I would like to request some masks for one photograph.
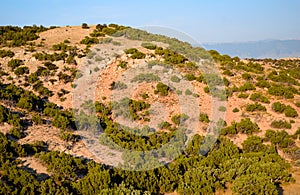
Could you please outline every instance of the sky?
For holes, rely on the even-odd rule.
[[[1,2],[0,11],[0,25],[14,25],[21,26],[34,24],[47,26],[54,25],[58,26],[75,25],[80,25],[84,22],[90,24],[107,23],[115,23],[133,27],[158,26],[169,28],[185,33],[201,44],[206,43],[241,42],[254,41],[270,39],[300,39],[300,0],[181,0],[153,0],[149,1],[135,0],[87,0],[83,1],[75,0],[11,0]]]

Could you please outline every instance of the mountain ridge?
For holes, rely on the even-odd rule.
[[[254,41],[244,42],[210,43],[202,44],[207,49],[212,50],[216,50],[223,54],[227,54],[231,56],[237,56],[241,58],[271,58],[275,59],[284,58],[289,58],[300,57],[300,40],[296,39],[286,40],[281,40],[267,39],[269,40]]]

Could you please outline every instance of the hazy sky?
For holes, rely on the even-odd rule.
[[[106,23],[116,23],[135,27],[151,25],[156,25],[174,28],[180,31],[187,33],[201,43],[212,42],[230,42],[251,41],[269,39],[300,39],[300,0],[294,0],[192,0],[187,0],[183,1],[175,0],[153,0],[149,1],[135,0],[107,0],[103,1],[99,0],[82,1],[76,0],[12,0],[8,1],[1,1],[0,14],[0,25],[17,25],[21,26],[34,24],[47,26],[52,25],[81,25],[82,21],[89,24]]]

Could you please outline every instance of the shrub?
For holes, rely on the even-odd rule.
[[[224,112],[226,111],[226,107],[222,106],[221,105],[218,109],[219,111]]]
[[[153,50],[157,49],[156,48],[156,45],[152,43],[147,43],[149,42],[146,43],[142,43],[141,46],[148,49]]]
[[[108,35],[111,36],[117,32],[118,31],[112,28],[106,28],[108,27],[102,29],[102,31],[103,33]]]
[[[128,49],[124,52],[127,54],[131,54],[131,58],[134,59],[141,59],[145,58],[146,55],[143,53],[139,51],[135,48],[131,48],[129,49]]]
[[[249,80],[253,77],[248,73],[243,73],[242,76],[243,79],[245,80]]]
[[[91,33],[90,32],[90,36],[93,37],[103,37],[106,35],[104,33],[96,29]]]
[[[229,76],[234,76],[234,74],[228,69],[227,69],[223,71],[223,74]]]
[[[276,120],[271,123],[271,127],[279,129],[283,129],[283,128],[287,129],[291,129],[291,127],[292,127],[290,123],[284,120]]]
[[[23,64],[23,61],[18,59],[12,59],[8,62],[7,66],[8,64],[8,67],[10,67],[12,71],[16,68]]]
[[[63,42],[63,43],[67,43],[66,44],[71,42],[67,39],[66,38]]]
[[[4,122],[7,122],[9,113],[9,110],[5,107],[0,104],[0,124]]]
[[[25,66],[26,67],[19,67],[13,72],[18,76],[26,74],[29,74],[29,68]]]
[[[39,125],[44,123],[43,122],[42,118],[40,114],[33,114],[32,116],[32,120],[35,125]]]
[[[127,87],[127,85],[125,83],[118,81],[117,82],[113,81],[110,85],[110,89],[113,90],[120,90],[128,88]]]
[[[145,99],[149,98],[149,95],[147,93],[143,93],[142,96],[143,99]]]
[[[127,68],[127,66],[128,62],[122,61],[120,61],[117,66],[121,68]]]
[[[156,90],[154,92],[155,94],[159,94],[158,93],[162,96],[167,96],[169,91],[169,86],[164,84],[160,82],[156,85]]]
[[[285,98],[290,99],[294,98],[294,93],[298,93],[298,90],[292,87],[285,87],[278,85],[274,85],[272,86],[268,89],[268,93],[272,95],[279,96],[281,96]]]
[[[257,124],[252,122],[249,118],[244,118],[246,119],[242,119],[239,123],[234,122],[231,124],[232,125],[222,129],[221,132],[222,135],[226,135],[228,134],[233,135],[239,133],[247,134],[249,135],[255,132],[259,132],[260,130]]]
[[[288,106],[290,105],[286,106],[285,111],[285,116],[288,117],[293,117],[294,118],[298,116],[298,114],[296,110],[290,106]]]
[[[140,83],[144,81],[148,83],[151,82],[159,81],[161,80],[160,77],[152,73],[142,73],[134,77],[131,81],[132,82],[136,82]]]
[[[199,118],[200,122],[204,122],[209,123],[210,121],[208,115],[204,113],[200,113],[200,120]]]
[[[80,136],[78,135],[76,135],[70,132],[66,131],[62,131],[60,135],[60,138],[65,141],[70,142],[78,142],[80,140]]]
[[[257,103],[252,104],[248,104],[246,107],[246,111],[250,112],[259,111],[266,111],[266,107],[261,104],[256,102]]]
[[[259,132],[259,128],[257,124],[252,122],[249,118],[244,118],[246,119],[242,119],[239,123],[236,124],[236,128],[238,132],[242,133],[251,134],[254,132]]]
[[[272,110],[276,111],[274,112],[283,113],[285,111],[286,107],[287,106],[279,102],[274,102],[272,105]]]
[[[182,124],[189,118],[188,115],[184,114],[179,114],[172,116],[172,118],[171,119],[174,124],[178,125]]]
[[[174,74],[171,78],[171,81],[177,83],[181,82],[180,81],[180,78],[175,75]]]
[[[207,93],[211,92],[210,91],[208,86],[205,86],[204,88],[204,92]]]
[[[262,88],[270,88],[271,86],[271,85],[268,81],[264,80],[259,80],[256,84],[257,87]]]
[[[239,110],[237,107],[236,107],[231,111],[235,113],[240,111]]]
[[[188,81],[192,81],[196,79],[195,75],[191,74],[186,74],[185,77]]]
[[[9,50],[0,50],[0,58],[8,57],[12,58],[15,54],[15,53]]]
[[[250,100],[255,101],[259,101],[263,103],[270,103],[270,102],[267,97],[266,97],[259,93],[254,93],[250,96]]]
[[[188,88],[187,90],[186,88],[185,95],[192,95],[193,94],[192,91],[191,92]]]
[[[90,45],[99,43],[99,40],[98,39],[94,37],[90,37],[86,36],[83,40],[80,41],[80,44]]]
[[[239,87],[239,91],[244,92],[250,90],[255,90],[256,89],[254,85],[252,83],[248,82],[245,83],[245,84]]]
[[[82,29],[89,29],[89,25],[88,27],[87,23],[82,23]]]
[[[238,98],[242,98],[245,99],[249,97],[249,94],[245,93],[240,93],[238,96]]]
[[[265,134],[265,141],[271,141],[272,144],[280,146],[278,147],[281,148],[287,148],[293,146],[294,146],[295,142],[292,140],[292,136],[291,136],[284,130],[278,131],[271,130],[267,130]]]
[[[24,133],[23,133],[22,129],[14,127],[11,129],[10,128],[9,134],[15,138],[18,139],[20,139],[24,137]]]
[[[230,81],[225,77],[224,76],[223,81],[225,86],[228,87],[230,85]]]
[[[28,76],[27,81],[32,84],[38,81],[39,79],[37,73],[32,73]]]

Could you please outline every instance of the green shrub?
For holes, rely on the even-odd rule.
[[[264,80],[259,80],[256,84],[257,87],[262,88],[270,88],[271,86],[271,85],[268,81]]]
[[[18,76],[26,74],[29,74],[29,68],[25,66],[21,67],[17,67],[19,68],[15,69],[14,73]]]
[[[18,139],[20,139],[24,137],[24,133],[23,133],[22,129],[14,127],[11,129],[10,128],[9,134],[15,138]]]
[[[296,110],[290,106],[288,106],[290,105],[286,106],[285,111],[285,116],[288,117],[294,117],[292,118],[298,117],[298,114]]]
[[[153,82],[159,81],[161,80],[160,77],[152,73],[140,73],[140,74],[134,77],[131,81],[132,82],[136,82],[140,83],[144,81],[148,83]]]
[[[246,119],[242,119],[239,123],[236,124],[236,128],[238,132],[242,133],[251,134],[254,132],[258,132],[260,131],[258,126],[257,124],[252,122],[249,118],[244,118]]]
[[[249,96],[249,94],[245,93],[240,93],[238,96],[238,98],[247,99]]]
[[[248,82],[245,83],[245,84],[239,87],[239,91],[244,92],[250,90],[255,90],[256,89],[254,85],[252,83]]]
[[[246,119],[242,119],[239,123],[234,122],[229,126],[225,128],[222,129],[221,132],[222,135],[228,135],[226,134],[233,135],[234,135],[238,133],[248,134],[249,135],[255,132],[259,132],[260,130],[257,124],[252,122],[249,118],[244,118]]]
[[[118,31],[112,28],[103,28],[102,31],[103,33],[108,35],[111,36],[113,35]]]
[[[40,114],[33,114],[32,117],[32,121],[35,125],[39,125],[43,124],[43,122],[42,118]]]
[[[187,90],[186,88],[185,95],[192,95],[193,94],[192,91],[191,92],[188,88]]]
[[[153,92],[156,94],[160,94],[162,96],[167,96],[170,89],[168,85],[162,84],[164,83],[159,82],[156,86],[156,90]]]
[[[287,106],[279,102],[274,102],[272,105],[272,110],[279,113],[283,113],[285,111],[286,107]]]
[[[225,86],[228,87],[230,85],[230,81],[225,77],[223,77],[223,81]]]
[[[226,75],[231,77],[235,75],[228,69],[227,69],[223,71],[223,75]]]
[[[8,63],[8,65],[7,63],[8,67],[10,67],[12,71],[16,68],[22,65],[23,63],[23,61],[18,59],[11,59]]]
[[[181,90],[177,90],[174,92],[178,95],[182,95],[182,91]]]
[[[195,75],[191,74],[187,74],[184,76],[188,81],[192,81],[196,79]]]
[[[82,29],[89,29],[89,25],[88,27],[87,23],[82,23]]]
[[[218,109],[219,111],[224,112],[226,111],[226,107],[222,106],[221,105]]]
[[[155,50],[156,49],[156,45],[152,43],[145,42],[140,45],[143,47],[151,50]]]
[[[78,142],[80,140],[80,136],[78,135],[76,135],[70,132],[66,131],[61,131],[60,138],[65,141],[70,142]]]
[[[110,89],[113,90],[118,90],[127,89],[127,85],[125,83],[118,81],[117,82],[113,81],[110,85]]]
[[[255,101],[259,101],[263,103],[270,103],[270,102],[267,97],[262,95],[263,94],[257,93],[253,93],[252,95],[251,93],[250,100]]]
[[[265,141],[271,141],[272,144],[279,146],[279,148],[286,148],[291,147],[295,145],[295,143],[292,139],[292,135],[291,137],[285,130],[278,131],[271,130],[267,130],[265,134]]]
[[[285,98],[290,99],[294,98],[294,94],[297,94],[298,92],[298,90],[292,87],[285,87],[278,85],[274,85],[272,86],[268,89],[268,93],[275,96],[280,96]]]
[[[105,34],[97,29],[95,29],[91,34],[90,32],[90,36],[93,37],[104,37],[105,35]]]
[[[89,37],[87,36],[82,40],[81,39],[80,44],[90,45],[99,43],[99,42],[98,38],[93,37]]]
[[[15,54],[15,53],[9,50],[0,50],[0,58],[8,57],[12,58]]]
[[[149,95],[147,93],[143,93],[142,96],[143,99],[145,99],[149,98]]]
[[[235,113],[240,111],[239,110],[237,107],[236,107],[231,111]]]
[[[171,119],[174,124],[177,125],[183,124],[189,117],[188,115],[184,114],[179,114],[172,116],[172,118]]]
[[[266,107],[261,104],[256,102],[257,103],[252,104],[248,104],[246,107],[246,111],[250,112],[259,111],[266,111]]]
[[[205,86],[204,88],[204,92],[207,93],[211,92],[210,91],[208,86]]]
[[[279,102],[274,102],[272,105],[272,110],[276,111],[274,112],[282,113],[284,112],[286,117],[297,117],[298,115],[297,111],[295,109],[288,105],[283,104]]]
[[[243,73],[242,76],[243,79],[248,81],[249,80],[253,77],[248,73]]]
[[[7,122],[9,113],[10,113],[8,109],[0,104],[0,124],[4,122]]]
[[[200,122],[204,122],[209,123],[210,121],[208,115],[204,113],[200,113],[200,120],[199,118]]]
[[[127,68],[127,66],[128,62],[122,61],[120,61],[117,66],[121,68]]]
[[[180,78],[175,75],[174,74],[171,78],[171,81],[177,83],[181,82],[180,81]]]
[[[276,120],[271,123],[271,127],[279,129],[291,129],[291,127],[292,127],[290,123],[284,120]]]
[[[146,55],[143,53],[139,51],[135,48],[131,48],[129,49],[128,49],[124,52],[127,54],[131,54],[131,58],[134,59],[141,59],[145,58]]]

